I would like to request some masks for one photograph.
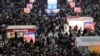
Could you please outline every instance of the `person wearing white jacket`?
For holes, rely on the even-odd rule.
[[[69,25],[68,24],[64,24],[64,33],[68,33],[69,36]]]

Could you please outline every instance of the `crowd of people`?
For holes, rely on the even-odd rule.
[[[73,12],[73,8],[72,10],[68,4],[67,4],[66,0],[62,0],[58,1],[58,8],[60,8],[60,12],[55,16],[48,16],[48,15],[45,11],[46,6],[47,4],[45,0],[37,0],[33,3],[33,7],[32,11],[28,14],[26,14],[23,12],[23,8],[25,7],[28,2],[28,0],[0,0],[0,24],[1,26],[0,33],[3,37],[4,39],[2,40],[5,40],[6,36],[5,35],[6,33],[5,28],[10,25],[36,25],[37,29],[36,32],[36,36],[37,40],[36,40],[35,44],[32,44],[31,40],[30,43],[27,43],[17,38],[18,39],[12,39],[6,40],[8,41],[3,41],[2,46],[0,49],[0,51],[1,55],[12,56],[10,55],[19,56],[100,56],[100,54],[98,54],[94,52],[90,53],[90,51],[85,52],[81,52],[76,46],[75,48],[75,37],[78,36],[93,36],[100,35],[99,28],[98,26],[100,25],[99,20],[100,22],[100,5],[99,0],[98,0],[94,2],[94,0],[77,0],[75,1],[78,7],[79,5],[82,9],[82,13],[77,14]],[[95,26],[96,30],[91,32],[92,31],[86,30],[88,29],[83,30],[83,33],[81,33],[82,31],[81,29],[77,29],[77,26],[74,27],[74,29],[70,29],[73,27],[69,26],[69,34],[68,32],[64,33],[64,24],[68,24],[68,22],[66,22],[66,16],[90,16],[94,18],[94,22],[97,24]]]

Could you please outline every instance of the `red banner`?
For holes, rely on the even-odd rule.
[[[34,29],[6,29],[6,32],[36,32],[36,30]]]

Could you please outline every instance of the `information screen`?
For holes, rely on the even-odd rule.
[[[34,44],[35,42],[35,33],[31,32],[25,32],[24,35],[24,41],[28,42],[29,43],[30,43],[31,39]]]
[[[92,30],[94,30],[94,23],[92,22],[85,22],[84,24],[85,28]]]

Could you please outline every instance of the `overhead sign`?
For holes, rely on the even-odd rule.
[[[50,4],[57,4],[57,0],[48,0],[47,3]]]
[[[47,3],[47,9],[57,9],[57,0],[48,0]]]

